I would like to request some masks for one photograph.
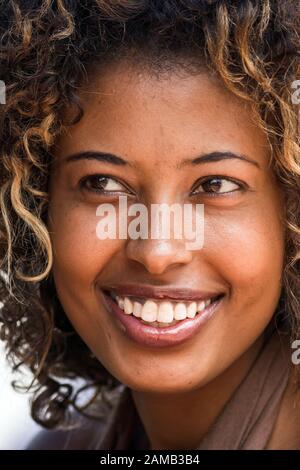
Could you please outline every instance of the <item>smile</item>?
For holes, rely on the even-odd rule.
[[[152,348],[177,346],[198,334],[205,324],[215,315],[225,297],[225,293],[191,291],[187,289],[175,289],[131,284],[126,286],[124,285],[112,288],[101,289],[103,302],[109,313],[112,320],[121,333],[138,344]]]
[[[137,318],[143,323],[161,328],[173,325],[187,318],[193,319],[198,313],[202,312],[211,304],[220,298],[221,294],[204,300],[192,301],[158,301],[154,299],[129,296],[119,296],[113,291],[109,291],[110,296],[118,305],[121,310],[127,315],[132,315]]]

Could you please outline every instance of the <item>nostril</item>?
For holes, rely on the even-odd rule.
[[[138,244],[135,240],[130,240],[126,247],[128,259],[137,263],[145,268],[148,273],[154,276],[161,275],[170,270],[179,268],[191,262],[193,257],[193,253],[191,250],[181,249],[177,246],[175,248],[173,243],[168,240],[138,240]]]

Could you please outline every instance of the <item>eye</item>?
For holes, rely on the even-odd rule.
[[[196,185],[196,190],[193,191],[193,194],[206,193],[211,195],[215,195],[229,193],[239,190],[243,189],[243,185],[232,180],[228,178],[217,176],[206,177],[200,184]],[[198,188],[203,188],[201,190],[197,189]]]
[[[89,191],[99,193],[109,193],[124,192],[128,192],[128,189],[116,179],[112,177],[105,175],[97,174],[93,174],[95,175],[90,175],[84,178],[80,182],[80,187]]]

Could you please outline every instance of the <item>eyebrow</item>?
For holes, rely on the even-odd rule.
[[[200,155],[192,159],[186,159],[181,162],[177,167],[179,169],[187,165],[194,165],[206,163],[217,162],[224,160],[231,159],[236,159],[241,160],[254,165],[260,169],[258,162],[252,159],[245,155],[241,154],[234,153],[230,151],[216,151]],[[114,154],[105,152],[97,151],[83,151],[71,155],[65,158],[63,162],[71,162],[83,160],[95,160],[120,166],[129,166],[134,167],[135,165],[129,162],[121,157]]]
[[[217,162],[228,159],[236,159],[241,160],[254,165],[259,168],[261,167],[257,161],[252,159],[247,156],[242,154],[238,154],[230,151],[216,151],[200,155],[193,159],[185,159],[179,164],[179,168],[188,164],[194,165],[211,162]]]
[[[71,155],[65,158],[64,161],[67,162],[71,162],[83,160],[87,159],[88,160],[96,160],[102,162],[110,163],[116,165],[127,165],[131,166],[133,165],[124,159],[116,155],[110,153],[98,151],[82,151],[84,152],[79,152]]]

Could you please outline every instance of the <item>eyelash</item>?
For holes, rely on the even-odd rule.
[[[244,191],[246,190],[248,186],[240,181],[226,176],[220,175],[210,175],[210,176],[199,179],[194,185],[194,187],[198,188],[202,185],[210,181],[217,180],[221,181],[225,181],[233,183],[238,186],[238,189],[235,189],[231,191],[226,191],[222,193],[217,193],[211,192],[211,193],[203,191],[193,192],[192,195],[195,195],[204,194],[210,197],[219,197],[227,194],[231,194],[237,191]]]
[[[218,193],[201,191],[194,192],[196,191],[194,190],[191,195],[192,196],[203,194],[210,197],[219,197],[225,194],[231,194],[237,191],[241,190],[245,190],[247,185],[241,182],[223,175],[212,175],[199,179],[194,185],[195,188],[198,188],[206,183],[210,181],[216,180],[221,181],[228,181],[236,184],[239,188],[231,191],[227,191],[222,193]],[[90,192],[104,194],[114,194],[120,192],[119,190],[113,191],[98,190],[87,188],[86,186],[87,182],[91,181],[94,178],[98,179],[103,180],[107,183],[107,181],[112,180],[123,186],[126,188],[126,185],[114,177],[109,175],[103,174],[93,174],[85,177],[80,180],[79,184],[81,189],[84,189]]]
[[[103,174],[93,174],[85,177],[81,179],[79,183],[80,189],[84,189],[90,192],[104,194],[114,194],[119,192],[121,191],[110,191],[90,189],[86,186],[87,182],[88,182],[94,179],[92,178],[103,180],[107,183],[107,181],[112,180],[117,183],[123,186],[125,190],[126,186],[126,185],[114,177],[109,175]]]

